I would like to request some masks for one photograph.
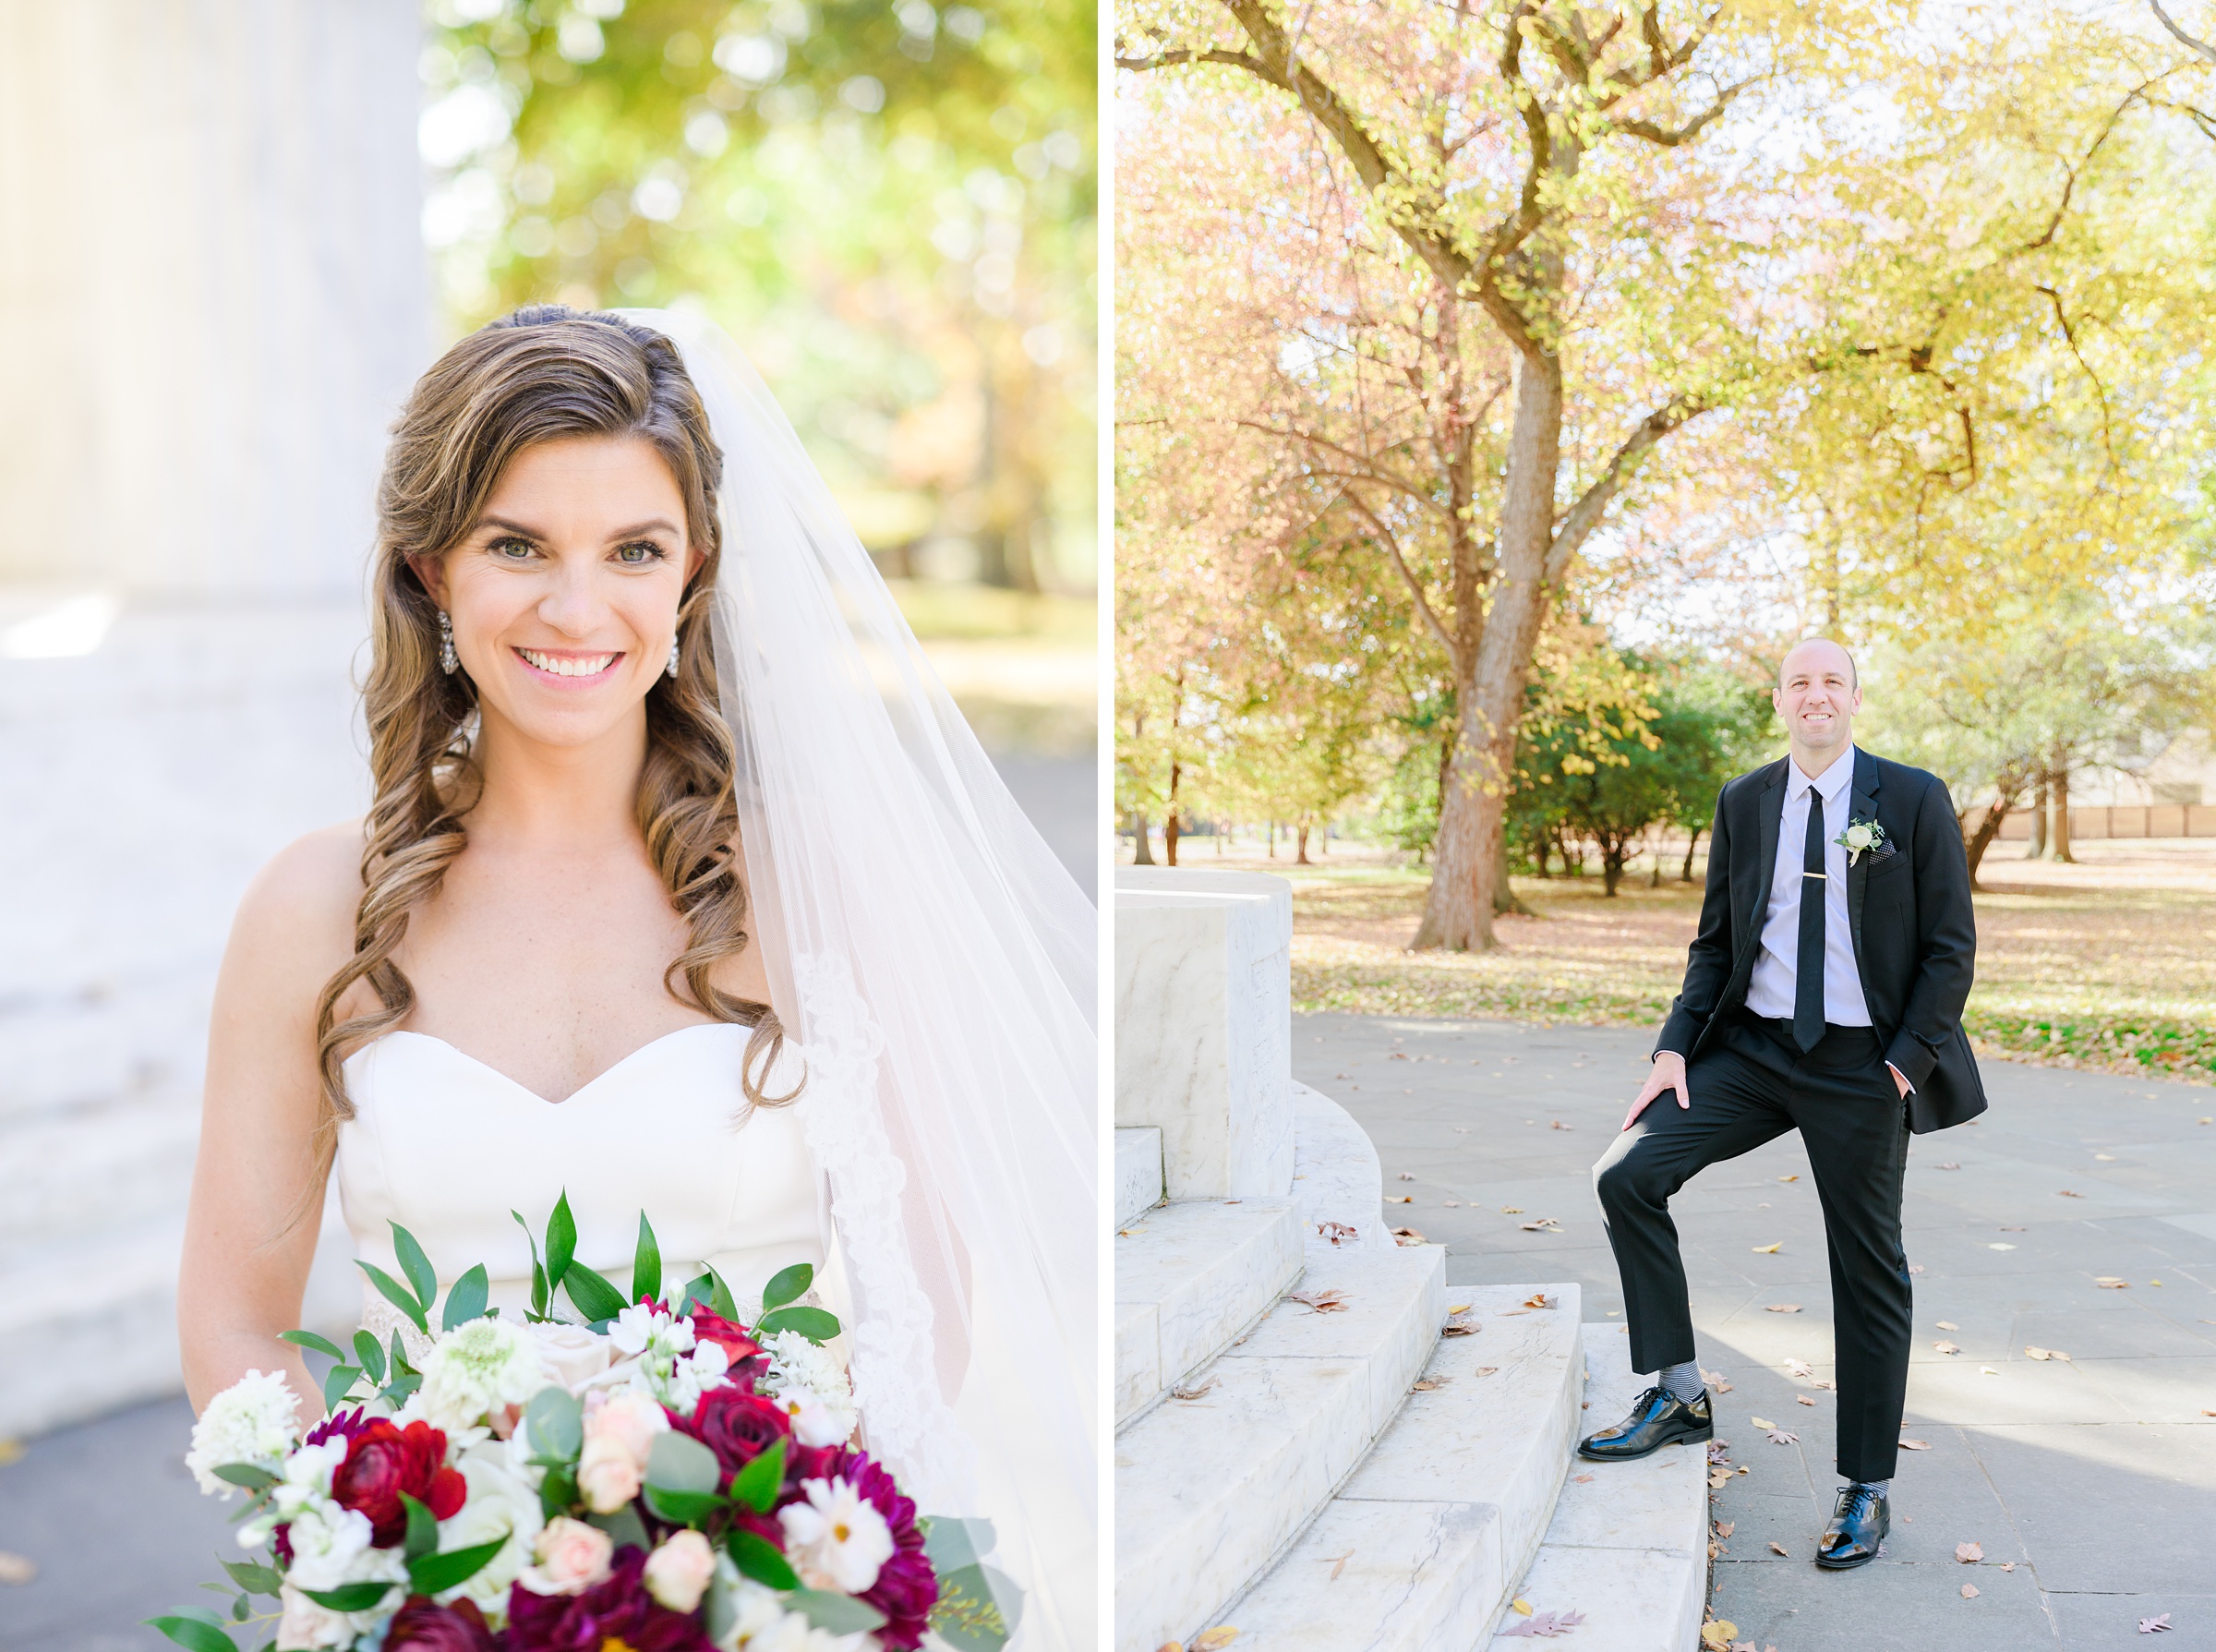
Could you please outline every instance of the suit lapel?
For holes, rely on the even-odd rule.
[[[1862,923],[1866,889],[1873,856],[1866,851],[1849,868],[1847,886],[1850,935],[1858,971],[1867,1001],[1869,989],[1863,965]],[[1855,752],[1848,822],[1877,820],[1876,795],[1881,786],[1877,759],[1857,747]]]
[[[1748,898],[1740,903],[1740,910],[1746,914],[1745,924],[1737,941],[1742,961],[1750,958],[1765,917],[1774,879],[1781,825],[1782,791],[1790,757],[1773,764],[1764,773],[1764,782],[1758,796],[1760,843],[1759,865],[1753,870]]]

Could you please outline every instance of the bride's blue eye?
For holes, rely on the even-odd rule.
[[[488,549],[503,560],[521,560],[535,553],[536,548],[529,541],[514,537],[504,537],[489,542]]]
[[[632,542],[618,548],[617,558],[623,565],[639,567],[662,559],[664,554],[660,547],[651,542]]]

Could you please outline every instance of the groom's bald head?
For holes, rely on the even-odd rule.
[[[1778,673],[1778,686],[1782,689],[1796,676],[1822,675],[1830,670],[1842,669],[1847,683],[1851,687],[1859,688],[1859,672],[1850,652],[1841,644],[1825,637],[1809,637],[1796,644],[1780,663]]]

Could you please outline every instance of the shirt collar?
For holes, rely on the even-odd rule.
[[[1850,783],[1854,766],[1859,754],[1858,749],[1851,745],[1847,753],[1825,770],[1822,775],[1812,779],[1788,757],[1791,783],[1788,795],[1796,796],[1813,790],[1821,795],[1826,803],[1836,801]]]

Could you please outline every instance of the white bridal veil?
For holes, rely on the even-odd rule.
[[[1021,1652],[1072,1652],[1091,1646],[1095,1618],[1096,1264],[1102,1237],[1096,1194],[1095,910],[1018,807],[919,648],[889,592],[768,390],[722,329],[691,312],[620,311],[677,343],[725,454],[719,505],[724,540],[714,630],[723,711],[739,744],[738,801],[745,862],[777,1008],[809,1060],[802,1119],[829,1197],[850,1304],[851,1369],[871,1445],[926,1513],[992,1518],[999,1537],[996,1562],[1025,1588]]]

